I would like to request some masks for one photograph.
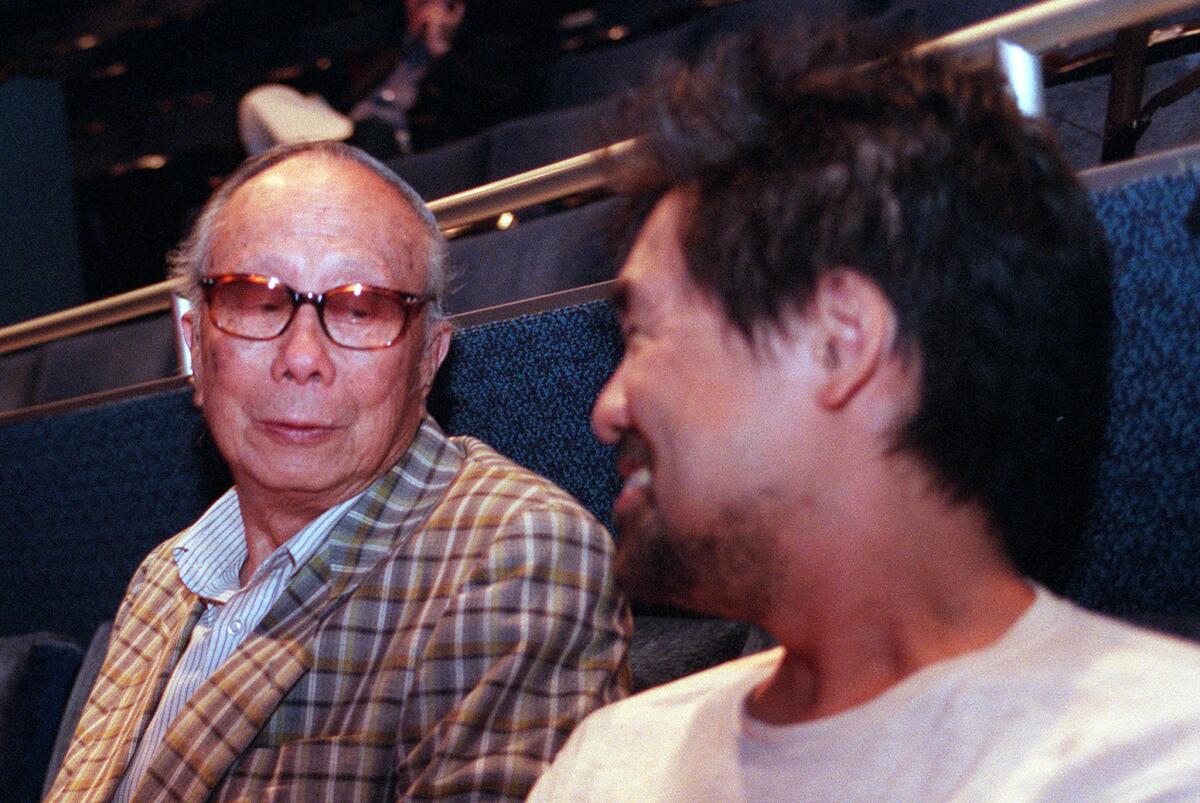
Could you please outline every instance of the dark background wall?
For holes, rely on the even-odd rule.
[[[14,78],[0,85],[0,327],[82,302],[84,295],[75,221],[72,167],[69,152],[66,115],[61,86],[53,81]]]

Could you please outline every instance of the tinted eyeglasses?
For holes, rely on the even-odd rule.
[[[320,293],[300,293],[276,278],[253,274],[224,274],[203,278],[200,282],[210,321],[218,329],[228,334],[252,340],[269,340],[280,336],[290,325],[300,305],[311,302],[316,309],[322,329],[332,342],[349,349],[370,350],[389,347],[404,334],[412,318],[430,299],[389,289],[356,283],[339,286]]]

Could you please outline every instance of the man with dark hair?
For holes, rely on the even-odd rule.
[[[617,280],[616,302],[627,349],[595,405],[594,426],[602,440],[619,443],[618,580],[633,596],[760,625],[780,646],[642,694],[589,716],[533,790],[536,800],[924,800],[1195,799],[1200,791],[1200,649],[1083,611],[1046,588],[1064,577],[1086,511],[1104,424],[1111,319],[1110,268],[1103,237],[1082,192],[1039,124],[1023,119],[995,72],[940,57],[871,56],[862,36],[802,34],[737,40],[701,66],[666,79],[647,105],[652,117],[633,186],[650,209]]]
[[[431,213],[414,191],[378,161],[340,142],[283,146],[246,162],[211,198],[173,262],[194,307],[182,320],[192,359],[195,401],[236,483],[194,524],[157,547],[138,568],[114,623],[107,655],[48,799],[59,801],[241,800],[340,801],[399,799],[520,800],[581,717],[624,692],[628,612],[612,581],[611,541],[601,525],[564,492],[470,437],[448,437],[426,412],[426,398],[449,345],[450,329],[441,312],[447,246]]]

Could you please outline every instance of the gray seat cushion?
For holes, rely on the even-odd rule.
[[[42,782],[51,753],[59,721],[81,661],[82,649],[73,642],[48,633],[0,638],[0,789],[4,790],[4,799],[14,801],[39,801]]]

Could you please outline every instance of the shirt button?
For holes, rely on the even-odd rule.
[[[241,620],[234,619],[228,626],[228,630],[231,634],[236,635],[240,634],[243,629],[243,624]]]

